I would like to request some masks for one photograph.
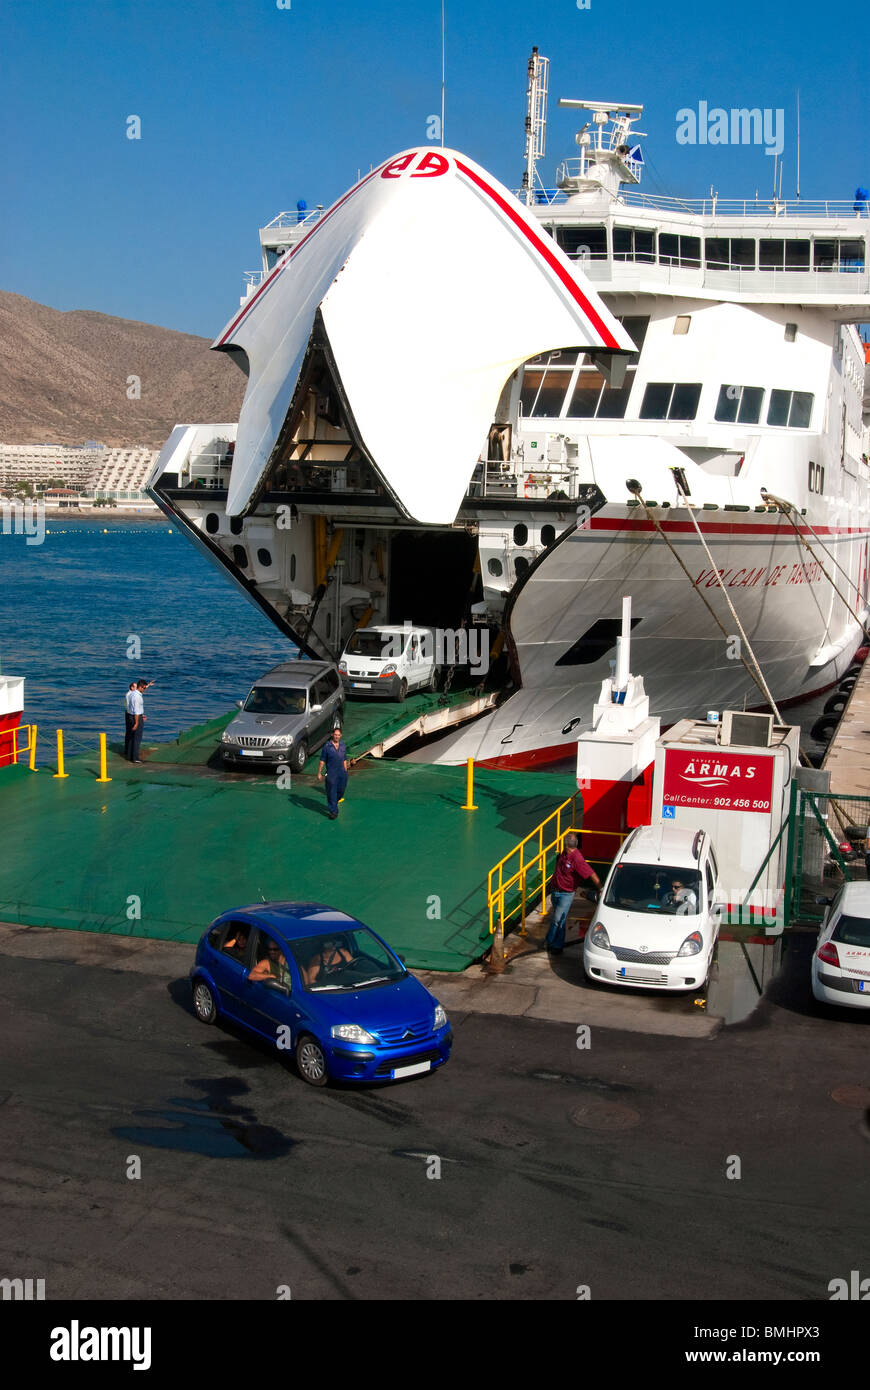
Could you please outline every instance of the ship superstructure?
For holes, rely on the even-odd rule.
[[[588,119],[578,135],[579,157],[561,164],[552,190],[539,183],[547,75],[537,54],[530,65],[525,186],[512,196],[456,151],[410,151],[374,171],[331,210],[282,214],[260,232],[263,264],[217,344],[251,373],[240,426],[178,426],[151,479],[154,494],[306,653],[336,658],[353,627],[407,619],[442,629],[483,624],[509,659],[499,708],[413,756],[529,764],[570,755],[613,661],[624,593],[634,595],[633,646],[654,709],[664,722],[711,708],[762,703],[751,677],[694,589],[702,589],[730,634],[726,588],[777,701],[800,698],[835,681],[851,660],[867,611],[870,522],[863,348],[855,325],[870,318],[867,211],[864,204],[666,199],[642,195],[641,106],[571,100]],[[384,183],[384,168],[410,191],[402,212],[385,213],[376,198],[349,240],[333,232],[368,180]],[[836,566],[848,607],[822,571]],[[424,202],[423,187],[443,189],[442,206]],[[459,265],[463,292],[450,301]],[[787,499],[787,515],[765,497]]]

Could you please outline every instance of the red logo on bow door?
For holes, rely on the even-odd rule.
[[[446,157],[430,149],[412,151],[391,161],[381,172],[381,178],[397,178],[410,171],[410,178],[441,176],[449,171],[450,163]]]

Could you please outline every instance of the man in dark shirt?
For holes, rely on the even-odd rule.
[[[325,770],[327,806],[330,820],[338,817],[338,803],[344,796],[348,778],[348,764],[346,747],[341,735],[341,728],[335,727],[331,739],[323,746],[318,771],[318,781],[322,780]]]
[[[552,898],[552,918],[546,941],[548,951],[557,955],[564,949],[566,920],[577,888],[585,880],[590,879],[597,889],[601,886],[598,876],[579,851],[577,835],[571,833],[565,837],[563,850],[557,859],[553,877]]]

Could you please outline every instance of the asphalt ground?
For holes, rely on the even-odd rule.
[[[0,981],[5,1040],[0,1065],[0,1266],[5,1277],[45,1278],[47,1299],[275,1299],[281,1285],[297,1300],[574,1300],[585,1287],[593,1300],[829,1299],[828,1282],[868,1268],[868,1016],[817,1008],[807,986],[813,936],[795,938],[765,998],[748,1021],[704,1038],[660,1036],[592,1025],[587,1047],[579,1048],[576,1023],[456,1011],[454,1058],[435,1074],[375,1089],[309,1088],[284,1058],[229,1028],[202,1026],[191,1013],[184,947],[145,941],[110,964],[75,963],[87,938],[80,933],[11,930],[2,935]]]

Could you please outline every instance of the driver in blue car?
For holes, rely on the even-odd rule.
[[[319,951],[315,952],[309,962],[306,974],[306,983],[310,986],[319,980],[323,983],[326,977],[341,970],[343,966],[351,961],[351,954],[341,939],[331,939],[324,942]]]

